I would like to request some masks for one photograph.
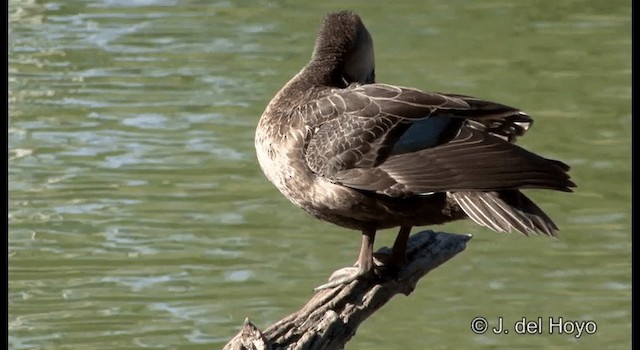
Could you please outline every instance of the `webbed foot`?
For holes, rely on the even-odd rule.
[[[347,284],[357,280],[373,277],[375,274],[372,268],[368,271],[363,269],[359,267],[347,267],[337,270],[329,277],[329,281],[313,289],[317,291],[331,288]]]
[[[383,251],[373,254],[373,244],[375,236],[375,230],[371,231],[363,231],[363,237],[362,244],[358,260],[355,267],[348,267],[337,270],[330,277],[328,282],[315,288],[314,291],[326,289],[348,284],[354,281],[369,278],[396,278],[400,270],[407,263],[406,250],[407,242],[411,228],[410,226],[402,226],[391,250]]]

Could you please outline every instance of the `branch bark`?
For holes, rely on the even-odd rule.
[[[359,280],[346,285],[320,291],[313,295],[305,306],[272,325],[262,332],[246,318],[241,331],[225,346],[223,350],[269,350],[292,349],[305,350],[328,349],[343,349],[345,344],[352,338],[360,324],[397,294],[409,295],[415,288],[418,281],[429,272],[464,250],[467,242],[471,239],[471,235],[463,235],[429,231],[423,231],[413,235],[408,242],[407,263],[398,273],[396,278],[383,281],[367,280]],[[389,252],[389,248],[385,247],[378,252]]]

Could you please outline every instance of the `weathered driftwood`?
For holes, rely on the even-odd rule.
[[[360,324],[397,294],[409,295],[415,288],[418,281],[429,272],[465,249],[466,243],[472,236],[429,231],[423,231],[411,236],[408,247],[407,263],[397,274],[397,278],[384,281],[367,280],[355,281],[349,284],[316,292],[304,307],[270,326],[263,333],[247,319],[242,329],[223,349],[228,350],[329,349],[342,349],[355,333]],[[379,251],[389,251],[386,247]]]

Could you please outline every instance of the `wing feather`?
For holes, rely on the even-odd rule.
[[[450,191],[496,191],[521,188],[543,188],[566,191],[575,186],[567,174],[569,167],[561,162],[544,158],[517,146],[512,142],[527,131],[532,122],[531,118],[515,108],[467,96],[427,92],[383,84],[351,85],[344,89],[334,89],[301,108],[299,112],[307,122],[305,159],[310,169],[327,180],[357,189],[385,194],[391,196],[401,196]],[[461,199],[461,206],[489,205],[480,200],[472,201]]]

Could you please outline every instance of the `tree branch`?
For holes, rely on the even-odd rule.
[[[355,333],[360,324],[397,294],[408,295],[415,289],[417,282],[429,272],[464,250],[471,236],[429,231],[423,231],[413,235],[409,240],[407,254],[407,263],[398,273],[397,278],[384,281],[366,280],[359,280],[346,285],[320,291],[313,295],[305,306],[272,325],[262,332],[247,319],[241,331],[225,346],[223,350],[268,350],[291,349],[311,350],[320,349],[342,349]],[[389,252],[389,248],[384,247],[379,252]]]

